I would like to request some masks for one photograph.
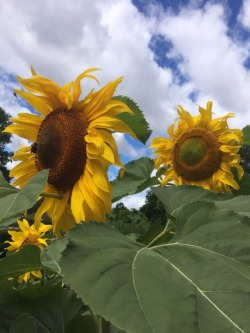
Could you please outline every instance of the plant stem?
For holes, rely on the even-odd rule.
[[[60,199],[60,201],[63,197],[64,196],[56,194],[50,193],[41,192],[43,193],[39,194],[43,197],[47,197],[51,198]]]
[[[99,333],[100,333],[100,322],[98,316],[94,314],[91,308],[89,306],[89,310],[90,312],[96,327],[96,332]]]
[[[99,333],[109,333],[110,331],[110,323],[104,319],[105,318],[100,317],[100,329]]]
[[[170,220],[168,220],[165,227],[163,231],[158,234],[147,246],[149,248],[154,244],[161,238],[170,231],[173,230],[173,227],[168,227],[169,225]]]

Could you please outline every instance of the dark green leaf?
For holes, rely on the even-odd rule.
[[[19,251],[9,255],[6,257],[0,260],[0,280],[7,279],[11,277],[17,277],[27,272],[41,270],[49,270],[54,271],[49,268],[44,266],[41,262],[40,257],[40,249],[36,246],[30,245],[25,246]]]
[[[83,315],[85,316],[79,315],[75,317],[70,324],[67,330],[67,333],[97,333],[96,327],[93,320],[93,317],[89,315]]]
[[[151,190],[163,204],[167,212],[174,216],[179,213],[177,212],[184,206],[188,203],[198,201],[210,201],[225,200],[232,197],[225,194],[217,194],[208,190],[206,190],[200,187],[192,186],[169,186],[165,187],[152,187]]]
[[[141,142],[145,144],[152,132],[149,128],[149,124],[148,123],[145,119],[143,113],[135,102],[128,97],[124,96],[116,96],[112,98],[123,102],[134,112],[133,116],[127,113],[123,113],[117,116],[117,117],[125,122],[133,131]]]
[[[56,271],[60,271],[59,262],[61,258],[61,254],[62,252],[66,247],[68,241],[67,238],[57,239],[53,241],[41,251],[41,260],[44,265],[53,269]]]
[[[4,177],[2,172],[0,170],[0,192],[1,194],[2,190],[6,189],[10,188],[8,189],[12,189],[16,191],[17,191],[17,189],[9,184]]]
[[[165,227],[161,224],[160,220],[158,220],[152,224],[147,232],[143,235],[141,235],[138,239],[137,237],[137,241],[142,243],[146,245],[150,243],[153,239],[163,231]],[[160,238],[158,242],[155,244],[165,243],[169,241],[173,238],[173,234],[171,233],[167,233],[164,237]]]
[[[111,182],[112,186],[112,201],[115,202],[128,195],[138,193],[146,189],[151,186],[159,184],[158,177],[150,177],[154,169],[154,162],[150,159],[146,157],[143,157],[139,159],[131,162],[125,165],[125,170],[124,175],[121,179],[118,175],[118,178]]]
[[[8,184],[4,183],[2,179],[0,185],[0,226],[5,226],[10,224],[17,220],[21,212],[26,210],[33,206],[36,202],[38,197],[41,193],[45,186],[47,179],[48,174],[48,170],[42,170],[36,175],[25,185],[21,191],[20,191],[13,187]]]
[[[250,125],[248,125],[244,127],[243,130],[243,144],[246,145],[250,145]]]
[[[31,315],[26,313],[23,313],[17,317],[12,324],[9,331],[7,332],[12,333],[18,333],[22,332],[35,333],[48,333],[48,331],[46,327],[41,326],[39,322],[32,316]]]
[[[72,292],[67,291],[60,287],[44,286],[30,286],[30,287],[18,290],[12,289],[1,289],[0,294],[0,333],[17,332],[29,333],[31,332],[48,333],[54,333],[65,332],[70,333],[75,331],[68,331],[72,320],[79,314],[82,304],[81,300],[76,298],[76,295]],[[35,328],[31,326],[33,322]]]
[[[119,328],[131,333],[160,333],[173,332],[184,333],[188,332],[197,333],[226,332],[230,333],[243,332],[249,332],[250,322],[248,311],[250,304],[250,220],[235,213],[217,208],[214,203],[206,202],[196,202],[187,205],[178,212],[177,217],[176,235],[170,243],[158,245],[148,248],[125,237],[106,224],[90,223],[79,225],[68,233],[69,243],[63,254],[61,266],[67,280],[71,282],[77,293],[83,299],[85,303],[90,305],[94,312],[100,314]]]
[[[136,292],[133,287],[133,278],[131,272],[131,266],[134,256],[141,247],[140,245],[124,236],[108,225],[93,223],[85,223],[71,230],[68,235],[69,239],[69,243],[66,250],[62,253],[61,267],[67,281],[71,283],[79,296],[83,299],[86,304],[90,305],[94,312],[101,314],[119,328],[129,332],[134,332],[133,327],[141,328],[135,333],[147,333],[149,326],[145,319],[143,311],[136,296]]]

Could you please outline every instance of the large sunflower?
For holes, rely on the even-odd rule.
[[[18,81],[29,91],[15,90],[15,92],[25,99],[39,114],[20,113],[17,118],[12,118],[13,124],[7,127],[6,131],[16,134],[32,142],[31,146],[23,147],[17,151],[13,158],[21,162],[10,171],[11,177],[16,177],[14,185],[21,188],[39,171],[43,169],[49,169],[48,182],[43,192],[62,196],[61,200],[51,197],[45,197],[35,216],[35,222],[37,227],[43,215],[46,211],[52,219],[54,234],[59,235],[61,230],[66,231],[76,222],[91,220],[104,221],[107,213],[111,213],[111,186],[108,179],[107,172],[110,164],[122,166],[118,153],[116,143],[110,131],[125,132],[135,136],[131,129],[116,116],[123,112],[133,113],[124,102],[111,99],[122,78],[109,83],[98,91],[91,90],[84,99],[80,100],[81,90],[80,81],[84,78],[91,78],[98,82],[98,80],[90,73],[98,69],[93,68],[85,71],[77,77],[75,81],[60,86],[46,78],[38,75],[31,67],[32,77],[27,79],[17,77]]]
[[[155,154],[159,155],[155,159],[155,166],[157,170],[162,166],[167,167],[166,171],[162,178],[161,185],[163,186],[172,180],[177,185],[194,185],[209,189],[215,192],[230,192],[232,188],[238,190],[239,186],[235,180],[232,172],[232,168],[237,169],[239,178],[243,177],[243,170],[239,163],[241,158],[237,153],[239,150],[242,140],[242,131],[237,129],[229,129],[227,122],[227,118],[234,117],[231,112],[223,117],[212,119],[212,102],[207,102],[207,109],[199,107],[199,115],[193,118],[189,112],[185,110],[180,106],[177,107],[179,118],[177,126],[173,123],[168,129],[169,138],[157,138],[153,139],[150,147],[155,149]]]

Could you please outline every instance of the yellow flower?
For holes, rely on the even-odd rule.
[[[7,247],[8,252],[9,251],[16,251],[20,250],[23,246],[28,245],[33,245],[37,246],[41,249],[42,249],[49,244],[47,244],[47,239],[43,238],[46,232],[48,232],[53,227],[50,225],[46,225],[42,223],[41,222],[38,229],[36,229],[34,224],[30,226],[27,220],[23,218],[23,221],[19,220],[17,221],[19,228],[22,231],[9,231],[7,232],[11,235],[12,241],[5,241],[11,245]]]
[[[33,271],[20,275],[22,276],[19,276],[17,281],[21,284],[24,281],[26,284],[30,278],[33,276],[36,278],[40,279],[42,278],[42,274],[41,271]]]
[[[233,117],[232,112],[223,117],[212,119],[212,102],[207,102],[207,109],[199,107],[199,115],[193,118],[189,112],[185,110],[180,106],[177,108],[179,119],[177,126],[173,123],[168,129],[169,138],[153,138],[150,148],[154,148],[157,155],[155,159],[155,166],[157,170],[162,166],[168,167],[161,181],[162,187],[172,180],[177,185],[194,185],[209,189],[215,192],[230,192],[232,188],[236,190],[240,187],[235,180],[232,172],[232,168],[237,169],[239,179],[241,179],[244,173],[243,169],[240,165],[240,157],[238,153],[242,140],[242,131],[237,129],[229,129],[227,122],[228,118]]]
[[[46,232],[52,229],[52,226],[41,223],[40,224],[37,230],[34,225],[29,225],[28,221],[24,219],[24,221],[18,220],[18,225],[21,231],[7,231],[11,235],[12,241],[5,241],[11,245],[7,247],[7,251],[19,251],[23,246],[28,245],[33,245],[37,246],[41,249],[48,245],[47,242],[47,238],[43,238]],[[42,278],[42,273],[39,271],[32,271],[21,275],[18,279],[18,283],[26,282],[30,279],[31,275],[37,278]]]
[[[50,197],[45,198],[35,215],[35,225],[38,226],[43,215],[46,211],[52,219],[54,233],[60,236],[60,228],[65,232],[77,222],[91,220],[104,221],[107,213],[111,213],[111,186],[108,179],[107,172],[110,164],[122,166],[119,156],[116,143],[112,135],[112,131],[128,133],[135,137],[135,135],[129,127],[117,117],[120,113],[127,112],[133,115],[132,111],[122,102],[112,99],[114,93],[122,78],[109,83],[98,91],[90,91],[83,100],[79,100],[82,90],[79,82],[84,78],[91,78],[98,82],[96,78],[89,74],[98,69],[88,69],[77,77],[75,81],[69,82],[61,87],[49,79],[40,76],[31,68],[32,78],[23,79],[18,76],[18,80],[29,92],[16,89],[16,93],[23,97],[41,115],[35,114],[20,113],[17,118],[12,118],[13,124],[7,127],[6,131],[16,134],[33,142],[31,146],[23,147],[17,151],[13,158],[21,162],[11,170],[10,175],[16,178],[14,185],[21,188],[39,171],[43,169],[49,169],[48,181],[44,192],[63,196],[61,200]]]

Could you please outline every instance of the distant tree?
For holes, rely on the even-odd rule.
[[[140,210],[148,219],[151,223],[156,222],[154,221],[160,220],[161,224],[165,225],[165,224],[167,220],[167,214],[165,209],[161,201],[155,196],[151,190],[149,190],[146,195],[145,203],[140,209]]]
[[[250,175],[250,146],[246,145],[243,145],[241,149],[240,148],[241,164],[245,172],[249,175]]]
[[[122,203],[117,203],[115,207],[112,209],[112,213],[108,217],[109,223],[115,227],[122,233],[126,235],[131,234],[136,234],[139,238],[139,236],[144,234],[148,230],[150,225],[148,220],[144,214],[138,210],[136,209],[129,209],[121,202]]]
[[[6,149],[5,145],[11,142],[11,134],[9,133],[5,133],[1,132],[12,122],[9,119],[10,115],[8,115],[0,106],[0,170],[3,174],[6,180],[10,182],[9,171],[6,167],[6,165],[10,160],[11,162],[11,157],[13,156],[13,152],[6,150]]]

